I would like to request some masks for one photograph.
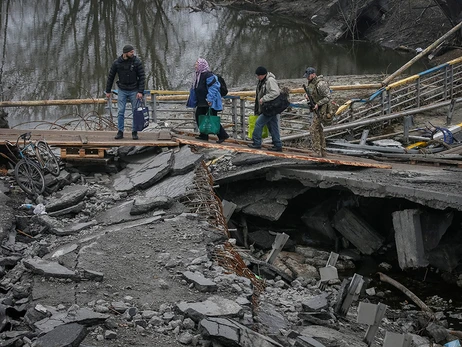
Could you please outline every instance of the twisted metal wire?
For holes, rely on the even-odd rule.
[[[196,213],[208,222],[218,230],[223,231],[229,239],[230,235],[227,227],[227,223],[223,213],[223,209],[221,201],[215,193],[213,189],[213,178],[209,170],[204,161],[196,168],[194,185],[187,193],[182,202],[183,202],[191,213]],[[254,293],[252,297],[252,304],[256,308],[259,295],[264,289],[264,282],[258,278],[247,266],[238,252],[233,247],[227,240],[224,244],[216,245],[212,251],[212,258],[222,267],[240,276],[248,278],[251,282],[254,288]]]

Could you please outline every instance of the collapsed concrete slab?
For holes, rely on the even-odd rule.
[[[169,173],[173,163],[173,151],[167,151],[161,153],[156,156],[148,156],[144,158],[141,158],[128,164],[126,168],[115,175],[114,179],[113,186],[116,191],[130,191],[137,188],[146,189],[150,187]]]
[[[206,317],[238,317],[242,315],[242,307],[234,301],[225,298],[220,296],[213,296],[202,302],[188,303],[183,301],[176,304],[177,309],[183,314],[198,322]]]
[[[395,242],[397,250],[399,265],[401,269],[418,268],[427,266],[428,262],[425,257],[425,252],[420,219],[421,211],[414,209],[406,209],[408,210],[398,211],[392,213],[393,225],[395,232]]]
[[[79,346],[80,344],[85,338],[88,333],[86,328],[82,324],[72,323],[59,326],[42,336],[38,338],[34,345],[37,347],[66,346]]]
[[[165,196],[175,200],[187,195],[190,188],[194,183],[195,174],[193,170],[188,173],[180,176],[168,177],[163,180],[145,191],[144,196],[146,198],[152,198],[160,196]]]
[[[132,207],[133,209],[134,200],[130,200],[117,204],[117,205],[98,214],[96,217],[97,222],[104,225],[109,225],[116,224],[124,222],[141,218],[142,217],[135,216],[131,214]]]
[[[299,169],[278,167],[271,169],[266,175],[267,179],[272,180],[292,179],[299,181],[308,187],[330,188],[343,187],[360,196],[371,197],[389,198],[393,197],[405,199],[440,210],[448,208],[462,211],[462,194],[460,194],[460,180],[456,173],[432,168],[418,169],[408,169],[404,171],[396,170],[364,169],[349,170],[341,169],[337,170]],[[221,180],[226,181],[226,176],[215,182],[221,185]]]
[[[71,187],[69,186],[65,187],[62,191],[53,196],[50,200],[45,206],[48,213],[65,209],[76,205],[82,201],[88,192],[88,187],[76,185]]]
[[[317,341],[323,344],[333,346],[338,346],[342,340],[342,344],[348,345],[350,347],[366,347],[367,345],[365,342],[361,341],[360,337],[350,334],[345,331],[340,330],[340,331],[327,327],[318,325],[310,325],[312,326],[303,327],[300,331],[301,334],[313,338]]]
[[[335,228],[339,232],[358,249],[361,253],[369,255],[378,250],[382,245],[385,239],[379,234],[359,215],[348,208],[344,207],[337,212],[333,219],[333,224]]]
[[[337,239],[337,235],[334,228],[332,226],[328,214],[329,209],[328,209],[322,204],[308,210],[303,214],[301,218],[302,222],[306,225],[309,231],[312,232],[323,239],[335,242]]]
[[[36,257],[37,258],[25,259],[24,258],[23,263],[26,268],[30,270],[34,273],[41,275],[45,277],[64,278],[77,279],[78,277],[75,271],[69,269],[63,266],[56,262],[48,261],[44,260],[40,258]]]
[[[270,347],[282,347],[282,345],[270,338],[253,331],[233,320],[222,318],[214,318],[210,317],[200,321],[200,328],[202,335],[211,340],[229,346],[247,346]]]
[[[454,218],[454,214],[451,210],[450,212],[440,213],[431,213],[427,212],[420,215],[420,219],[423,237],[423,241],[424,245],[426,251],[429,251],[437,247],[441,239],[446,232],[449,227],[452,223]]]
[[[294,181],[290,182],[278,182],[256,181],[242,183],[248,186],[239,186],[227,192],[223,198],[236,204],[236,211],[241,211],[247,214],[273,221],[278,220],[287,207],[289,200],[305,192],[308,188],[304,187],[299,183]]]
[[[186,271],[182,273],[184,277],[188,282],[193,284],[196,289],[202,292],[208,292],[217,291],[217,284],[203,276],[201,273],[197,272]]]
[[[97,325],[102,323],[111,316],[95,312],[87,308],[79,308],[75,310],[71,310],[67,312],[54,312],[52,316],[43,319],[35,323],[34,325],[37,330],[42,333],[46,333],[50,332],[57,327],[61,326],[65,324],[73,323],[77,323],[81,325],[88,326]]]
[[[430,264],[435,267],[442,270],[450,273],[458,266],[459,262],[462,257],[462,244],[455,243],[442,245],[429,252],[427,256]]]
[[[172,170],[172,176],[184,174],[194,169],[199,162],[204,158],[203,154],[192,153],[190,146],[183,146],[179,151],[174,153],[174,162]]]

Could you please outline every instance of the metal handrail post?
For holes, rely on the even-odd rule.
[[[420,106],[421,100],[421,81],[419,77],[416,82],[416,97],[417,101],[416,105],[418,109],[421,105]]]
[[[155,123],[157,123],[157,119],[156,104],[156,96],[155,94],[151,94],[152,105],[152,121]]]
[[[112,116],[112,93],[111,95],[108,99],[107,104],[107,108],[109,109],[109,113],[112,119],[113,114]]]
[[[444,72],[444,85],[443,96],[443,100],[446,100],[448,95],[448,80],[449,76],[448,71],[448,66],[446,66]]]
[[[237,98],[233,98],[232,101],[232,113],[233,131],[233,138],[237,139]]]
[[[245,100],[239,98],[240,102],[240,114],[241,120],[240,118],[241,129],[241,133],[242,139],[246,139],[246,133],[245,114]]]

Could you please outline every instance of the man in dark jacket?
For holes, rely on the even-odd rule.
[[[268,149],[272,151],[282,152],[282,143],[280,139],[280,127],[279,125],[280,115],[264,115],[262,107],[263,103],[276,99],[280,94],[280,89],[273,73],[267,71],[266,67],[260,66],[255,71],[258,81],[256,92],[255,105],[254,110],[256,115],[258,115],[252,136],[252,143],[247,145],[251,148],[257,149],[261,149],[263,127],[267,125],[272,137],[273,147]]]
[[[131,103],[133,112],[135,108],[137,99],[142,101],[145,85],[145,74],[143,65],[140,59],[134,55],[134,48],[130,45],[123,46],[123,54],[114,61],[110,69],[105,89],[107,98],[111,98],[111,92],[116,73],[119,79],[117,82],[118,90],[118,132],[114,139],[122,139],[124,130],[124,119],[126,104],[128,100]],[[137,141],[138,137],[137,131],[133,129],[132,134],[132,138]]]

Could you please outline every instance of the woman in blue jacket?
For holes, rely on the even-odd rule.
[[[212,115],[217,116],[218,111],[222,111],[223,107],[222,102],[222,98],[220,92],[220,84],[217,77],[210,70],[208,62],[204,58],[199,58],[195,64],[195,79],[192,87],[195,91],[196,103],[195,117],[197,125],[199,125],[199,115],[206,115],[210,107]],[[220,132],[217,134],[218,138],[217,143],[221,143],[230,137],[220,123]],[[208,141],[208,134],[201,134],[195,138]]]

